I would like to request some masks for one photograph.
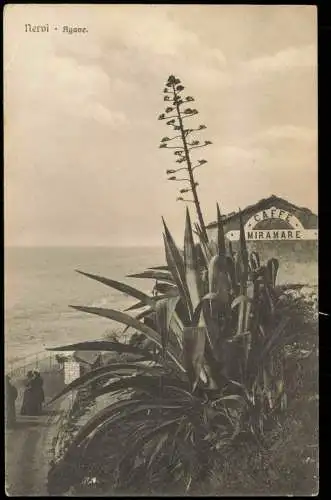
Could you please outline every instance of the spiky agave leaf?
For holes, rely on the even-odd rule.
[[[206,257],[206,255],[202,247],[202,245],[199,241],[199,243],[196,243],[195,246],[197,261],[198,270],[200,274],[201,276],[203,272],[203,271],[207,270],[208,266],[208,261]]]
[[[179,293],[174,290],[162,295],[152,296],[149,298],[151,299],[153,304],[151,307],[154,311],[155,309],[156,303],[160,300],[161,300],[170,296],[179,295],[177,294]],[[129,311],[142,308],[147,306],[149,305],[144,302],[146,301],[140,301],[125,309],[125,311]]]
[[[156,435],[161,431],[164,432],[164,430],[169,429],[169,431],[173,428],[175,429],[179,424],[182,420],[182,415],[180,415],[175,418],[173,418],[162,423],[145,433],[141,433],[137,440],[132,442],[123,456],[119,459],[119,466],[123,469],[125,476],[127,473],[127,467],[126,460],[131,457],[136,455],[138,451]]]
[[[243,339],[244,359],[244,364],[245,370],[247,370],[249,358],[250,353],[252,345],[252,328],[253,324],[252,319],[252,312],[253,302],[251,298],[246,304],[245,310],[244,331],[249,332],[247,336]]]
[[[173,372],[169,375],[165,374],[155,376],[140,374],[122,377],[119,379],[95,388],[92,395],[96,398],[105,394],[109,394],[113,393],[118,395],[120,394],[124,395],[133,391],[141,397],[144,395],[153,401],[160,396],[164,398],[168,397],[170,398],[175,396],[180,398],[181,401],[192,401],[192,395],[188,392],[189,388],[186,371],[185,373]]]
[[[276,258],[272,258],[270,259],[269,259],[266,266],[267,270],[267,275],[269,284],[273,287],[275,287],[276,283],[277,275],[279,267],[279,262]]]
[[[204,257],[205,263],[206,268],[210,259],[213,256],[212,249],[208,240],[206,240],[205,235],[201,229],[199,225],[200,224],[195,223],[194,225],[195,229],[194,233],[198,235],[201,251]]]
[[[136,320],[141,320],[149,317],[155,312],[150,308],[147,309],[142,311],[138,313],[135,317]],[[130,326],[126,326],[123,330],[123,334],[127,332],[131,327]]]
[[[232,309],[234,309],[239,306],[239,310],[237,327],[237,331],[235,336],[231,340],[233,341],[241,337],[250,333],[247,327],[249,324],[252,299],[251,299],[245,295],[240,295],[233,301],[231,305]]]
[[[93,314],[109,319],[116,321],[131,327],[138,331],[142,333],[157,346],[162,349],[162,342],[159,333],[145,324],[126,314],[119,311],[114,310],[110,309],[100,308],[81,306],[69,306],[77,310],[88,313]],[[182,372],[184,369],[179,360],[176,354],[170,346],[167,353],[172,360]]]
[[[156,321],[158,332],[160,333],[162,345],[162,350],[163,356],[165,356],[168,344],[169,337],[170,331],[170,326],[172,319],[174,313],[178,302],[180,297],[173,297],[171,298],[162,300],[157,302],[156,309]]]
[[[202,229],[198,223],[195,223],[195,231],[196,233],[199,237],[201,243],[204,247],[208,248],[208,238],[206,238],[206,234]]]
[[[151,452],[149,457],[148,464],[148,468],[152,468],[151,467],[157,456],[161,451],[163,447],[168,440],[170,436],[169,430],[168,432],[165,432],[164,434],[160,436],[152,453]]]
[[[125,344],[118,341],[114,342],[113,341],[99,340],[94,341],[88,341],[57,347],[50,348],[46,348],[46,350],[51,351],[85,351],[109,352],[124,353],[129,353],[139,355],[150,358],[151,360],[156,359],[151,352],[146,349],[135,347],[129,344]]]
[[[218,303],[225,307],[229,304],[230,296],[230,285],[228,277],[227,270],[223,256],[216,255],[211,259],[209,263],[208,272],[209,294],[215,294],[215,297],[217,297]]]
[[[126,407],[136,405],[139,400],[136,401],[132,400],[130,401],[125,401],[113,402],[107,407],[100,411],[85,424],[72,439],[61,460],[53,465],[49,471],[48,476],[48,488],[51,487],[52,493],[60,494],[59,483],[61,486],[61,494],[65,493],[73,484],[77,484],[84,478],[85,472],[83,467],[79,466],[84,461],[82,456],[84,448],[83,446],[84,442],[98,425],[105,419],[113,413],[117,414],[121,410]],[[70,482],[64,480],[66,478],[70,478]],[[56,486],[56,492],[52,489]]]
[[[257,271],[260,267],[261,266],[259,254],[255,251],[252,251],[250,255],[250,263],[252,271]]]
[[[165,271],[169,271],[169,270],[168,266],[164,265],[160,265],[162,266],[156,266],[150,267],[147,269],[156,270]]]
[[[185,327],[183,333],[183,358],[190,384],[190,388],[193,393],[196,388],[200,377],[204,358],[207,330],[206,327]]]
[[[155,280],[168,282],[172,284],[174,283],[174,280],[172,276],[169,272],[165,272],[153,270],[147,270],[140,273],[131,274],[126,277],[128,277],[132,278],[147,279],[155,279]]]
[[[194,311],[201,299],[202,295],[201,283],[200,276],[197,259],[196,250],[193,238],[193,234],[191,222],[188,207],[186,210],[186,219],[184,239],[184,255],[185,275],[186,281],[190,296],[192,306]]]
[[[65,386],[65,388],[53,397],[48,404],[51,404],[55,401],[72,391],[84,387],[89,384],[96,381],[102,377],[109,376],[109,378],[116,376],[120,374],[128,376],[133,375],[138,372],[145,373],[150,373],[159,375],[166,372],[166,368],[161,365],[152,367],[140,364],[136,361],[135,363],[112,363],[92,370],[86,373]]]
[[[159,420],[155,418],[153,423],[153,414],[155,409],[156,416],[162,414],[162,421],[167,420],[167,413],[171,413],[172,417],[182,418],[183,410],[183,406],[179,401],[162,399],[154,402],[143,401],[136,403],[135,407],[131,407],[128,411],[121,414],[116,414],[104,420],[88,439],[87,446],[85,443],[85,450],[88,451],[88,447],[93,446],[93,441],[97,441],[99,436],[102,438],[105,433],[115,432],[119,425],[123,426],[123,423],[134,423],[133,432],[127,433],[125,446],[122,447],[126,454],[129,448],[131,453],[131,457],[134,456],[132,445],[136,440],[141,438],[143,428],[150,427],[150,421],[152,419],[154,431],[156,428],[155,424]],[[118,451],[113,451],[117,456],[118,461],[120,462],[121,458],[118,453]],[[146,445],[146,441],[142,445],[139,451]],[[138,422],[142,419],[142,423]]]
[[[155,306],[154,310],[151,308],[145,309],[137,314],[134,318],[138,320],[152,318],[155,313],[157,319],[158,310],[160,309],[159,303],[164,301],[168,301],[171,303],[175,302],[177,304],[179,297],[177,293],[173,295],[174,294],[170,293],[163,297],[159,300],[155,302]],[[125,333],[132,327],[130,326],[126,326],[123,331],[123,333]]]
[[[280,319],[278,323],[270,333],[269,337],[265,341],[265,342],[261,351],[259,359],[261,363],[266,357],[270,355],[273,349],[282,347],[285,340],[286,343],[286,338],[284,339],[284,335],[287,326],[290,321],[290,317],[285,316]]]
[[[164,435],[163,430],[163,425],[172,420],[176,417],[176,424],[168,434],[176,439],[170,442],[172,450],[168,449],[164,458],[168,462],[167,466],[171,469],[174,464],[174,453],[175,449],[179,450],[181,447],[179,443],[183,443],[188,441],[188,435],[187,430],[189,429],[193,431],[193,426],[183,414],[178,420],[178,415],[174,414],[169,414],[163,419],[167,422],[161,422],[157,419],[149,425],[147,423],[146,428],[153,429],[158,428],[157,437],[159,438]],[[144,446],[144,443],[140,442],[142,444],[137,446],[136,451],[139,452],[139,448],[144,448],[144,460],[148,468],[151,461],[147,459],[155,449],[155,445],[159,441],[153,440],[153,435],[151,435],[151,439],[146,439],[147,435],[141,436],[137,436],[146,441],[147,446]],[[172,457],[171,463],[169,463],[169,458]],[[182,460],[186,454],[182,454]],[[155,443],[150,443],[152,439]],[[132,449],[130,451],[134,453]],[[147,473],[149,472],[147,468]]]
[[[213,326],[209,320],[210,310],[203,306],[203,302],[206,302],[208,296],[203,296],[203,290],[201,278],[198,267],[195,253],[195,249],[193,239],[193,233],[188,209],[187,208],[186,217],[184,252],[187,281],[192,299],[192,304],[194,308],[194,312],[191,318],[191,326],[192,330],[186,329],[184,335],[186,338],[183,345],[189,345],[189,332],[191,331],[193,336],[192,340],[193,344],[198,341],[202,342],[202,339],[199,339],[198,335],[203,335],[204,338],[203,343],[205,343],[207,338],[210,345],[214,345],[214,340],[211,336],[215,336],[215,332],[213,332]],[[194,390],[198,380],[192,379],[194,371],[192,371],[192,366],[191,364],[190,373],[192,388]],[[199,368],[199,373],[197,376],[199,380],[201,372],[204,353],[204,347],[201,356]],[[216,291],[221,293],[219,289]],[[196,328],[200,328],[200,330],[196,330]]]
[[[184,325],[179,315],[176,311],[173,312],[170,324],[170,329],[176,339],[181,350],[182,347],[183,337],[183,333]]]
[[[202,236],[202,232],[200,227],[198,223],[195,222],[194,225],[194,229],[195,227],[194,231],[199,237],[201,240],[200,236]]]
[[[210,242],[209,240],[208,246],[211,257],[217,255],[218,255],[218,245],[215,241],[211,240]]]
[[[230,285],[226,267],[224,257],[217,254],[210,260],[208,270],[208,275],[209,293],[203,299],[208,299],[203,307],[206,322],[208,329],[208,340],[213,355],[216,360],[221,361],[222,353],[221,354],[223,337],[227,337],[228,333],[224,331],[227,327],[230,316],[229,306],[230,298]],[[224,324],[221,326],[219,319],[221,313],[224,319]]]
[[[179,293],[182,298],[183,305],[185,306],[188,318],[191,318],[193,313],[193,309],[190,295],[186,281],[184,260],[179,251],[164,220],[163,221],[165,230],[164,239],[166,258],[170,271],[176,283]]]
[[[107,419],[114,415],[118,414],[118,412],[131,407],[134,408],[142,401],[139,399],[129,399],[131,400],[119,401],[113,402],[107,406],[103,409],[99,411],[87,421],[85,425],[82,426],[71,442],[69,447],[66,454],[71,454],[73,450],[77,449],[86,438],[101,424]]]
[[[212,242],[208,243],[204,242],[199,235],[200,243],[200,247],[204,257],[206,268],[208,267],[208,263],[212,257],[214,254],[215,256],[215,248],[212,248],[212,245],[209,244]]]
[[[217,300],[217,295],[213,293],[207,293],[201,300],[194,312],[190,327],[194,328],[198,327],[205,330],[204,331],[206,342],[206,353],[205,351],[206,358],[203,369],[201,373],[201,377],[203,381],[211,380],[211,368],[207,365],[211,362],[210,355],[214,358],[218,359],[218,352],[216,348],[219,333],[218,326],[213,322],[212,313],[210,302],[216,300]]]
[[[220,210],[219,205],[217,202],[217,235],[218,251],[218,255],[221,256],[225,257],[226,253],[225,236],[224,232],[224,228]]]
[[[153,307],[153,299],[143,292],[131,286],[118,281],[107,278],[97,275],[89,273],[84,272],[76,269],[76,272],[99,282],[133,297],[141,301],[146,305]]]
[[[239,291],[236,276],[236,266],[234,258],[230,256],[226,256],[226,268],[229,280],[231,287],[231,293],[235,295],[240,292]]]
[[[133,304],[124,310],[127,311],[132,311],[137,309],[141,309],[142,308],[147,307],[145,303],[141,301],[140,301]],[[153,297],[154,301],[156,297]]]
[[[240,273],[239,280],[240,284],[241,294],[245,293],[247,288],[248,274],[249,265],[248,260],[248,254],[244,227],[241,210],[239,210],[240,237],[239,240],[239,257],[238,262],[240,262]]]
[[[82,450],[81,454],[86,455],[89,449],[97,440],[98,436],[110,431],[112,427],[118,428],[118,424],[123,424],[125,420],[134,422],[140,413],[145,419],[149,411],[156,409],[159,411],[169,410],[174,411],[179,410],[182,414],[183,408],[183,403],[165,399],[152,401],[147,401],[143,399],[133,399],[133,400],[114,402],[103,410],[101,410],[98,414],[85,424],[75,437],[65,455],[73,455],[78,449]],[[129,442],[132,438],[132,432],[128,437]],[[128,450],[128,442],[124,449]]]
[[[97,435],[105,432],[109,432],[111,426],[115,426],[119,423],[123,423],[123,421],[136,419],[137,415],[142,414],[141,416],[146,420],[146,418],[153,410],[157,410],[159,412],[167,410],[180,410],[176,413],[182,413],[184,409],[188,407],[187,403],[184,403],[179,400],[162,398],[163,399],[158,398],[153,401],[149,401],[145,399],[135,401],[135,405],[129,405],[118,413],[118,410],[103,420],[93,432],[93,438],[97,437]],[[132,433],[130,437],[132,437]]]
[[[277,299],[274,288],[271,283],[272,277],[271,275],[270,277],[270,271],[267,267],[263,267],[263,274],[262,278],[263,286],[263,291],[266,298],[267,299],[266,306],[267,308],[269,305],[269,313],[272,317],[275,313],[275,306],[276,308]]]
[[[164,298],[175,296],[179,297],[178,291],[177,287],[173,284],[157,281],[154,286],[153,290],[166,296]]]

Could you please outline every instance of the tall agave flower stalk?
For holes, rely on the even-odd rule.
[[[195,170],[208,162],[204,159],[199,159],[195,164],[191,157],[191,152],[197,148],[202,148],[212,143],[209,140],[201,142],[193,139],[191,134],[206,128],[202,123],[198,128],[191,128],[186,126],[186,119],[198,114],[197,109],[187,108],[182,107],[186,104],[194,101],[193,96],[183,96],[184,87],[179,79],[172,75],[168,79],[164,91],[164,101],[168,102],[165,112],[158,116],[158,120],[166,120],[166,124],[179,133],[172,137],[163,137],[161,141],[160,148],[173,149],[176,157],[176,163],[182,165],[175,169],[171,169],[167,170],[168,180],[173,181],[177,181],[188,184],[188,187],[180,189],[180,195],[177,199],[178,201],[193,202],[195,206],[200,227],[204,238],[208,241],[207,233],[202,213],[197,191],[198,184],[195,179]],[[188,192],[192,193],[193,200],[182,197]],[[170,141],[176,141],[171,145],[169,145]],[[179,177],[176,175],[180,172]]]

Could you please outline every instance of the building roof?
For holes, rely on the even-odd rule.
[[[282,202],[283,204],[287,205],[289,209],[299,210],[306,213],[310,215],[315,215],[311,210],[305,207],[299,207],[291,203],[286,200],[275,195],[271,195],[270,197],[262,199],[256,203],[248,206],[241,211],[242,215],[252,211],[252,210],[256,210],[260,211],[265,209],[272,203]],[[227,222],[234,218],[234,217],[238,216],[239,211],[237,212],[234,211],[228,214],[222,216],[223,222]],[[207,225],[207,229],[217,226],[217,220]]]
[[[73,354],[73,358],[78,362],[79,362],[86,364],[93,365],[96,361],[100,355],[100,352],[92,351],[75,351]]]

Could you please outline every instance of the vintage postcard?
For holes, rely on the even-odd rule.
[[[318,441],[318,260],[317,165],[317,12],[314,6],[212,5],[12,4],[4,9],[5,265],[5,446],[6,492],[8,496],[232,496],[317,495],[319,490]]]

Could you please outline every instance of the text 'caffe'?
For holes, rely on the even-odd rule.
[[[318,230],[318,216],[307,208],[297,206],[279,197],[273,195],[241,210],[248,250],[259,252],[261,259],[266,260],[272,257],[278,258],[283,269],[281,281],[288,281],[292,280],[313,282],[317,282],[317,252]],[[222,216],[226,238],[231,242],[235,251],[239,240],[239,212],[234,212],[227,215]],[[207,225],[207,229],[210,239],[217,240],[217,222]],[[284,266],[286,270],[284,274]]]

